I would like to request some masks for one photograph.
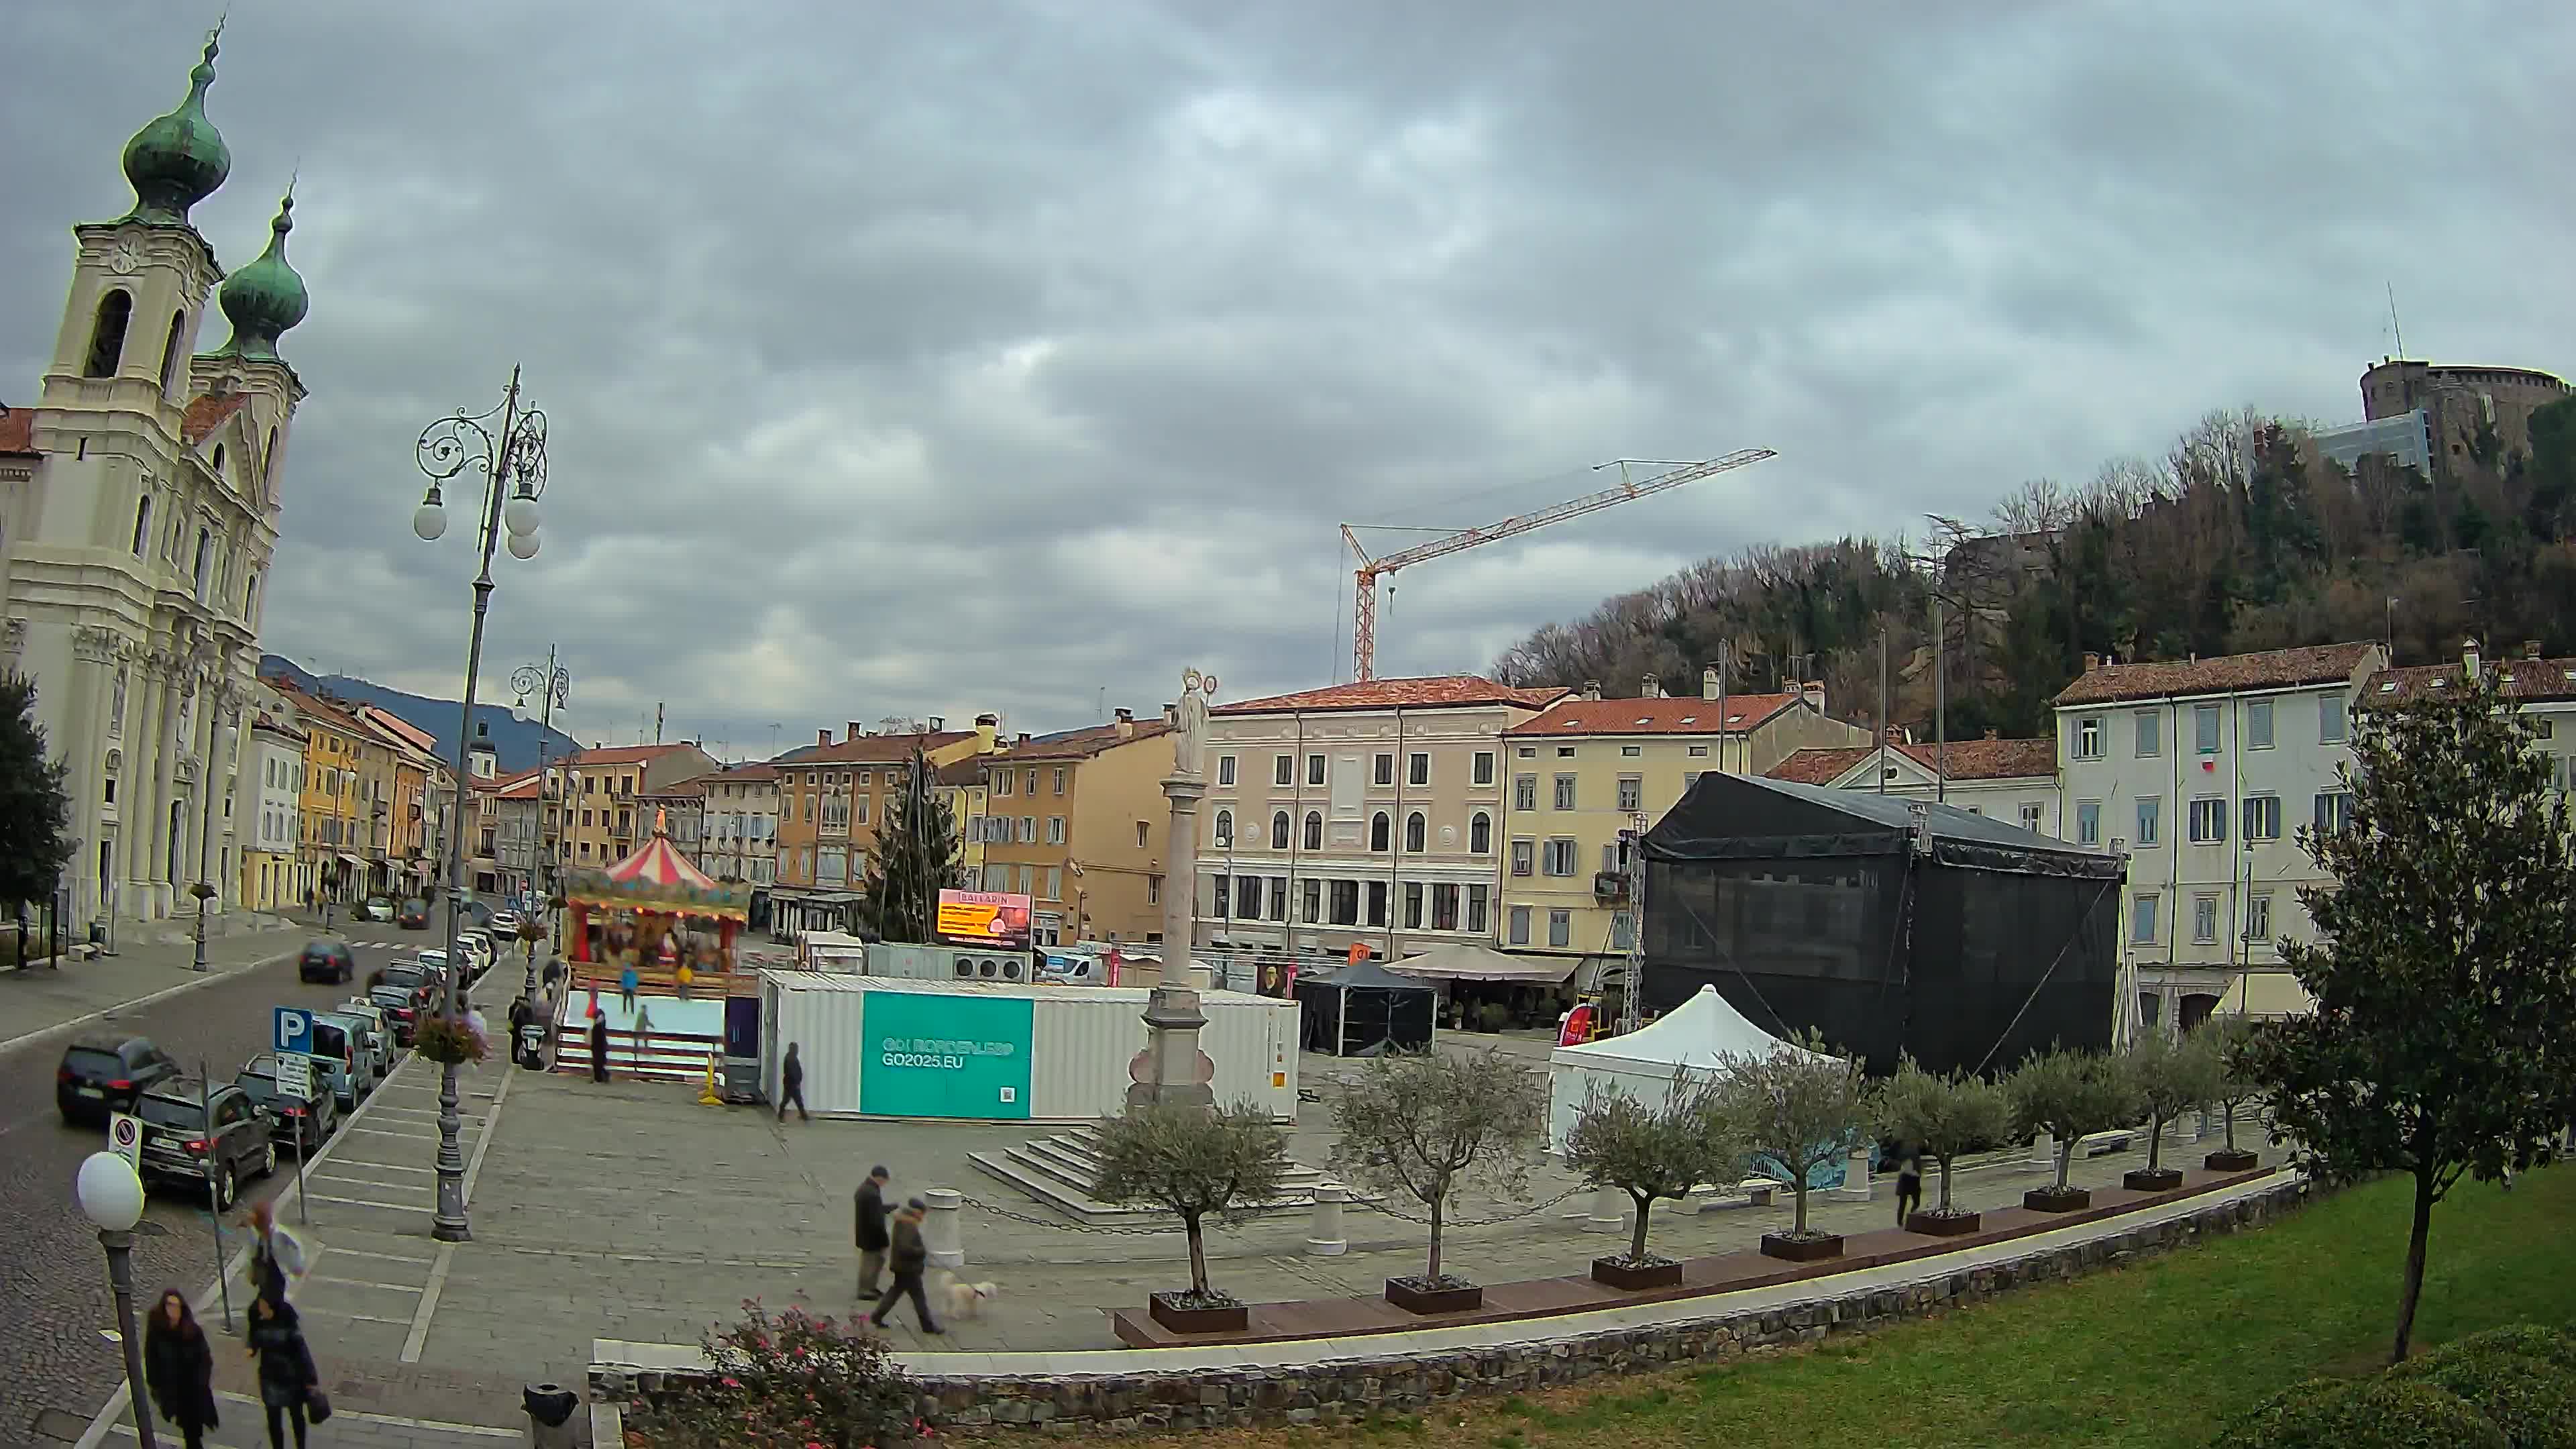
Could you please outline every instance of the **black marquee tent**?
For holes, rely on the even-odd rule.
[[[1747,1019],[1778,1036],[1815,1027],[1837,1048],[1862,1052],[1872,1073],[1891,1073],[1902,1050],[1932,1071],[1999,1070],[2052,1043],[2099,1050],[2112,1044],[2118,983],[2117,934],[2123,861],[1954,807],[1884,794],[1709,773],[1645,835],[1644,1004],[1653,1012],[1674,1009],[1711,984]]]
[[[1394,974],[1370,961],[1336,968],[1330,975],[1299,976],[1294,992],[1301,1009],[1301,1050],[1345,1057],[1359,1057],[1428,1050],[1432,1040],[1437,990],[1426,981]]]

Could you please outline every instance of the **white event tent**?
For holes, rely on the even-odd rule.
[[[1578,1045],[1556,1047],[1551,1054],[1547,1150],[1559,1152],[1589,1091],[1597,1084],[1605,1091],[1615,1089],[1649,1107],[1661,1107],[1678,1072],[1712,1072],[1728,1057],[1767,1057],[1779,1049],[1814,1055],[1771,1036],[1742,1015],[1711,985],[1704,985],[1689,1001],[1636,1032]]]

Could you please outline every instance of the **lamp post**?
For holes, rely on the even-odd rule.
[[[217,892],[207,881],[199,880],[190,887],[190,892],[197,902],[194,949],[193,971],[203,973],[209,970],[206,954],[206,905]]]
[[[96,1228],[106,1256],[124,1359],[135,1432],[142,1449],[155,1449],[140,1337],[134,1313],[131,1254],[134,1227],[140,1219],[145,1199],[136,1171],[114,1152],[100,1151],[89,1156],[77,1171],[76,1196],[84,1214]]]
[[[538,761],[536,834],[528,893],[543,902],[551,898],[554,857],[548,844],[547,817],[554,804],[549,796],[545,754],[551,737],[551,711],[559,704],[568,705],[569,673],[556,663],[556,649],[550,645],[548,661],[542,668],[532,663],[521,667],[513,673],[511,683],[522,705],[530,693],[539,693],[541,701]],[[533,991],[533,951],[528,962]]]
[[[480,567],[473,584],[473,611],[455,762],[456,793],[445,848],[446,892],[445,937],[452,955],[457,931],[463,860],[463,830],[472,775],[469,754],[485,624],[493,588],[492,559],[506,529],[509,555],[525,562],[538,552],[541,515],[537,501],[546,484],[546,417],[542,411],[521,406],[520,371],[515,366],[502,405],[480,414],[457,413],[428,425],[416,444],[416,463],[431,482],[413,517],[413,531],[423,542],[436,542],[447,529],[441,484],[473,468],[484,474],[484,493],[476,516]],[[464,1194],[458,1101],[458,1063],[444,1063],[441,1083],[433,1237],[447,1243],[471,1239]],[[461,1026],[466,1015],[464,970],[449,971],[444,1011],[451,1025]]]

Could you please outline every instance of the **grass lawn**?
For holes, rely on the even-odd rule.
[[[1797,1353],[1648,1376],[1601,1380],[1535,1397],[1469,1402],[1419,1420],[1228,1434],[1238,1444],[1397,1443],[1419,1437],[1489,1449],[1638,1449],[1642,1446],[1759,1444],[1765,1449],[2009,1445],[2203,1446],[2221,1417],[2307,1376],[2369,1372],[2386,1357],[2399,1291],[2412,1182],[2388,1179],[2328,1197],[2272,1228],[2217,1239],[2131,1267],[2019,1293],[1986,1305]],[[2415,1347],[2419,1350],[2482,1329],[2519,1320],[2576,1329],[2576,1166],[2527,1174],[2515,1191],[2464,1181],[2435,1212]]]

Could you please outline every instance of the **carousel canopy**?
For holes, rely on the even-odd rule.
[[[566,898],[571,904],[589,907],[745,921],[748,917],[749,889],[723,886],[690,863],[668,838],[666,821],[658,810],[652,837],[630,855],[603,870],[577,872],[568,883]]]

